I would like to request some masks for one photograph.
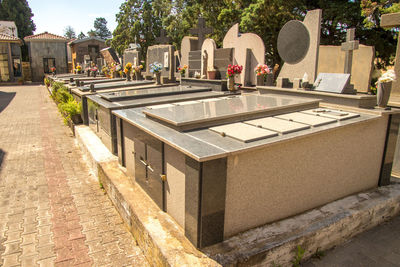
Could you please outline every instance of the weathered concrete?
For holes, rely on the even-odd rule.
[[[204,252],[225,266],[269,266],[275,264],[289,267],[291,261],[294,257],[299,244],[305,251],[304,260],[315,254],[316,250],[322,251],[342,243],[359,233],[371,228],[399,214],[400,210],[400,183],[387,186],[341,199],[297,216],[250,230],[229,239],[219,244],[206,248]]]

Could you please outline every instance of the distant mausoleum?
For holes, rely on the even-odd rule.
[[[47,32],[42,33],[25,37],[24,39],[29,49],[29,56],[31,68],[32,77],[32,81],[42,81],[45,74],[51,73],[51,68],[55,67],[58,74],[68,72],[67,59],[67,41],[69,40],[64,37],[49,33]]]
[[[0,33],[0,81],[4,82],[5,81],[16,81],[17,79],[22,77],[21,54],[21,48],[22,42],[19,38],[12,36],[6,34]]]
[[[106,48],[105,40],[97,37],[86,37],[88,38],[78,39],[73,41],[69,43],[70,49],[71,47],[72,66],[74,70],[79,62],[80,65],[84,65],[85,61],[85,56],[90,57],[90,61],[97,62],[97,58],[103,58],[100,52],[102,49]]]

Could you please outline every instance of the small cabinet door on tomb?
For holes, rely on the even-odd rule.
[[[143,134],[134,139],[134,144],[135,154],[134,152],[135,160],[135,180],[146,192],[155,202],[163,210],[164,202],[164,186],[161,177],[163,173],[163,146],[162,142],[144,133]]]

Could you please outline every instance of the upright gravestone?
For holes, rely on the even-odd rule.
[[[131,62],[134,66],[138,66],[140,64],[141,60],[140,46],[135,42],[135,43],[129,45],[129,48],[124,51],[123,56],[123,65],[125,65],[129,62]]]
[[[297,21],[290,21],[283,26],[278,36],[278,52],[285,63],[283,65],[279,74],[278,78],[284,79],[288,79],[292,82],[296,79],[300,79],[307,73],[310,82],[313,83],[317,75],[319,49],[320,39],[322,10],[318,9],[307,12],[303,22]]]
[[[397,46],[395,61],[394,68],[395,73],[397,78],[396,81],[392,82],[392,89],[391,94],[394,94],[399,95],[400,93],[400,41],[398,41]],[[395,13],[382,15],[381,20],[380,26],[386,28],[400,27],[400,11],[399,13]]]
[[[206,34],[209,34],[213,32],[213,28],[207,28],[205,24],[205,19],[203,18],[199,18],[198,21],[197,28],[190,29],[190,33],[194,35],[198,35],[195,49],[197,50],[189,51],[188,65],[189,67],[188,69],[189,77],[192,77],[197,73],[204,77],[205,75],[206,70],[204,68],[204,58],[207,57],[205,53],[201,50],[205,37]]]
[[[163,83],[168,83],[175,82],[175,69],[174,50],[174,46],[166,43],[170,42],[170,38],[166,36],[166,32],[163,28],[161,31],[160,37],[156,37],[156,41],[160,44],[148,47],[147,53],[146,68],[146,73],[144,73],[146,78],[152,78],[153,74],[150,71],[150,65],[156,62],[160,63],[164,66],[161,71],[161,78]]]
[[[202,45],[205,39],[205,35],[213,33],[213,29],[211,28],[207,28],[206,26],[205,19],[200,17],[198,20],[197,28],[191,29],[190,30],[190,34],[196,35],[198,36],[197,49],[197,50],[201,50]]]
[[[241,74],[240,74],[238,82],[246,86],[256,85],[256,76],[254,70],[258,64],[264,64],[265,52],[265,48],[263,40],[257,35],[253,33],[239,33],[239,24],[234,24],[236,25],[232,26],[225,36],[223,40],[223,48],[233,48],[234,57],[234,63],[244,66]]]
[[[355,36],[355,28],[351,28],[350,30],[349,28],[346,34],[346,42],[342,44],[341,49],[341,50],[345,52],[345,58],[344,73],[346,73],[351,74],[352,66],[353,54],[353,50],[357,50],[359,47],[359,42],[358,40],[354,40]]]
[[[197,37],[189,36],[184,36],[181,43],[180,56],[180,66],[187,65],[189,65],[189,52],[194,51],[196,51],[198,46],[198,39]]]
[[[114,49],[110,47],[109,47],[101,50],[100,52],[103,57],[108,65],[115,64],[119,64],[120,62],[118,57]]]

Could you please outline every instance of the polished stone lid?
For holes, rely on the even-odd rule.
[[[262,118],[253,120],[245,121],[243,122],[245,123],[262,128],[271,130],[279,133],[282,134],[298,131],[310,128],[310,125],[306,125],[301,123],[290,121],[272,117],[268,117],[266,118]]]
[[[238,122],[238,123],[229,124],[208,128],[212,131],[219,133],[222,137],[228,136],[234,139],[244,142],[250,142],[278,135],[279,133],[268,130],[260,128],[247,124]]]
[[[154,81],[147,80],[143,80],[141,81],[128,81],[130,82],[125,81],[117,82],[113,82],[101,84],[94,84],[96,92],[98,90],[103,90],[115,88],[129,87],[140,86],[138,85],[154,84]],[[79,90],[85,92],[90,90],[90,83],[89,81],[87,86],[79,87]]]
[[[327,124],[336,122],[337,120],[336,119],[312,115],[300,112],[296,112],[294,113],[290,113],[277,116],[275,117],[277,118],[295,122],[301,123],[312,126],[319,126]]]
[[[344,120],[359,117],[360,115],[358,114],[345,111],[335,110],[324,108],[316,108],[318,109],[314,109],[302,111],[302,113],[324,117],[331,118],[339,120]]]
[[[158,87],[145,89],[135,90],[127,90],[115,92],[104,93],[100,93],[99,96],[109,101],[119,101],[132,99],[143,98],[154,97],[158,96],[169,95],[189,93],[200,92],[211,91],[210,87],[186,86],[170,86],[168,87]]]
[[[228,121],[235,122],[238,118],[243,119],[247,118],[249,119],[254,118],[254,115],[267,115],[272,114],[278,110],[283,110],[298,107],[306,107],[314,104],[318,105],[319,100],[273,95],[264,96],[258,95],[243,95],[239,97],[223,99],[216,101],[208,102],[192,103],[185,105],[177,105],[170,107],[153,110],[144,110],[143,112],[147,117],[175,127],[183,127],[185,130],[198,128],[203,126],[202,123],[218,122],[219,121]]]

